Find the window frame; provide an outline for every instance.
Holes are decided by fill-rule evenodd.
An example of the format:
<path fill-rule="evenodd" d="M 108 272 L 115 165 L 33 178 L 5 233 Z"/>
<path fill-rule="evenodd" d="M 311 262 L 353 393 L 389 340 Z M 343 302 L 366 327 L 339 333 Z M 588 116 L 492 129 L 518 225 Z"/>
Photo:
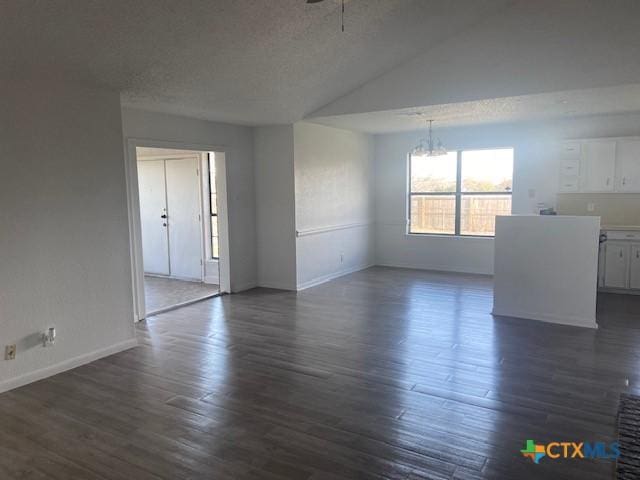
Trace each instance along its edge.
<path fill-rule="evenodd" d="M 512 147 L 489 147 L 485 148 L 473 148 L 447 151 L 450 152 L 456 151 L 456 187 L 455 191 L 445 192 L 412 192 L 412 174 L 411 167 L 412 153 L 408 154 L 407 212 L 406 227 L 406 234 L 409 235 L 423 236 L 476 238 L 490 239 L 495 238 L 495 233 L 491 235 L 463 234 L 461 230 L 462 199 L 464 195 L 473 196 L 490 195 L 512 196 L 513 192 L 513 165 L 515 165 L 515 149 Z M 512 150 L 512 187 L 510 191 L 473 192 L 462 191 L 462 154 L 466 151 L 480 151 L 483 150 Z M 441 196 L 454 196 L 455 200 L 455 210 L 454 233 L 418 232 L 412 232 L 411 215 L 412 196 L 430 196 L 434 197 Z"/>
<path fill-rule="evenodd" d="M 217 204 L 215 209 L 216 213 L 214 211 L 212 203 L 211 176 L 211 163 L 216 161 L 211 153 L 207 153 L 207 172 L 208 194 L 209 216 L 210 214 L 209 223 L 209 238 L 210 260 L 219 260 L 219 256 L 214 256 L 214 240 L 212 218 L 216 217 L 216 227 L 219 234 L 218 215 L 218 208 Z M 219 235 L 214 237 L 218 240 L 218 248 L 219 246 Z M 217 189 L 216 190 L 216 203 L 217 203 Z"/>

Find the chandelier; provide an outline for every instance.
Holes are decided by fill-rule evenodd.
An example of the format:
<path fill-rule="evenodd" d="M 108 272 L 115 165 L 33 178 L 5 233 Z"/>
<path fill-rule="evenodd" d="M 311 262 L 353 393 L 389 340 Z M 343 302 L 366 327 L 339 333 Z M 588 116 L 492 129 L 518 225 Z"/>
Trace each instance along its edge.
<path fill-rule="evenodd" d="M 432 124 L 433 120 L 427 120 L 428 126 L 428 139 L 421 139 L 418 145 L 412 149 L 411 154 L 417 156 L 422 156 L 433 157 L 437 156 L 446 155 L 447 151 L 442 144 L 439 138 L 434 143 L 432 132 Z"/>

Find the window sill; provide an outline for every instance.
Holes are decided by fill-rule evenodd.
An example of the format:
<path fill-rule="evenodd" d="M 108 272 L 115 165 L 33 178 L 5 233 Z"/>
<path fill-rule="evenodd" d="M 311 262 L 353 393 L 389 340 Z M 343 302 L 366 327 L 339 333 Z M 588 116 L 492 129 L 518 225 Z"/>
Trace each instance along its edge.
<path fill-rule="evenodd" d="M 413 237 L 431 237 L 435 238 L 458 239 L 475 239 L 494 240 L 496 236 L 466 235 L 445 234 L 429 233 L 417 233 L 407 232 L 404 236 Z"/>

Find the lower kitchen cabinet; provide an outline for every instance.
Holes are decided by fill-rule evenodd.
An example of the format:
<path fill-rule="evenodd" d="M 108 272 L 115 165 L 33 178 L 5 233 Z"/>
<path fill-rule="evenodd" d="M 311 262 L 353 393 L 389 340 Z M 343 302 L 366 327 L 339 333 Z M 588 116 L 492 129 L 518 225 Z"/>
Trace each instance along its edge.
<path fill-rule="evenodd" d="M 601 288 L 615 290 L 627 290 L 631 293 L 640 293 L 640 243 L 635 243 L 627 241 L 607 241 L 600 250 L 601 259 L 600 257 L 599 268 L 601 269 L 599 285 Z"/>
<path fill-rule="evenodd" d="M 608 242 L 605 247 L 604 278 L 604 286 L 608 288 L 619 288 L 623 289 L 628 288 L 629 254 L 629 244 Z"/>
<path fill-rule="evenodd" d="M 630 263 L 629 282 L 629 288 L 634 289 L 640 290 L 640 244 L 632 244 L 631 247 Z"/>

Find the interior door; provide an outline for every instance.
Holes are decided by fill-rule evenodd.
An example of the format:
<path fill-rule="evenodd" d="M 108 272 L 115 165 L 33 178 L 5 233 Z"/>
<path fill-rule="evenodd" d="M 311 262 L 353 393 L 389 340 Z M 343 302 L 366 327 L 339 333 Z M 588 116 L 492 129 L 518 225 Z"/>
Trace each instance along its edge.
<path fill-rule="evenodd" d="M 169 244 L 169 253 L 171 276 L 185 279 L 202 280 L 202 239 L 200 215 L 200 202 L 198 168 L 198 161 L 196 157 L 192 159 L 176 159 L 166 160 L 166 173 Z"/>
<path fill-rule="evenodd" d="M 144 269 L 145 273 L 169 275 L 169 255 L 168 234 L 165 220 L 161 217 L 167 213 L 167 203 L 165 184 L 165 167 L 164 160 L 138 161 L 139 196 L 140 202 L 141 227 Z"/>

